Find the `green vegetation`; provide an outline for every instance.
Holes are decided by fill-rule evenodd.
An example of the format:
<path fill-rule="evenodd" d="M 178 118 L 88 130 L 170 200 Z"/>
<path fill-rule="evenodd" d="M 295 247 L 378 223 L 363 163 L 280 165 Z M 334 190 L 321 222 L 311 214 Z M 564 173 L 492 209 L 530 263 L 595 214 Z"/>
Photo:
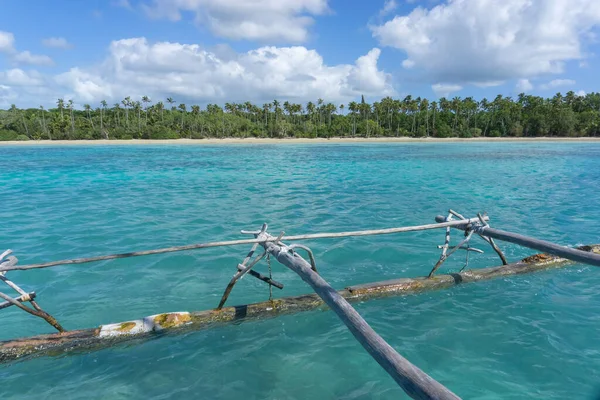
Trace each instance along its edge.
<path fill-rule="evenodd" d="M 55 140 L 108 139 L 162 139 L 224 137 L 375 137 L 379 136 L 440 137 L 487 137 L 598 136 L 600 132 L 600 93 L 592 93 L 582 97 L 569 92 L 564 96 L 558 93 L 550 99 L 520 94 L 516 100 L 499 95 L 491 102 L 486 99 L 477 102 L 472 97 L 447 99 L 441 98 L 438 102 L 409 96 L 401 100 L 388 97 L 372 104 L 352 102 L 337 106 L 320 100 L 305 105 L 275 100 L 260 107 L 249 102 L 241 104 L 226 103 L 224 109 L 212 103 L 203 110 L 197 105 L 177 104 L 172 98 L 166 99 L 167 106 L 161 101 L 154 104 L 146 95 L 137 102 L 128 97 L 110 107 L 104 100 L 96 110 L 86 104 L 83 110 L 75 110 L 73 102 L 58 99 L 56 109 L 19 109 L 14 105 L 8 110 L 0 110 L 0 140 L 50 139 Z"/>

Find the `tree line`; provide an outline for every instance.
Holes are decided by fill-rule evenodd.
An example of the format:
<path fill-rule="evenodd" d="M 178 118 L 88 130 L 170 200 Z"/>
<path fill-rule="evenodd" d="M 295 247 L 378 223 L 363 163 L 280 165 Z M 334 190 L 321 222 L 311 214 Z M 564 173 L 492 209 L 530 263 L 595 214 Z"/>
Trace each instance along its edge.
<path fill-rule="evenodd" d="M 558 93 L 550 99 L 520 93 L 516 99 L 499 95 L 492 101 L 485 99 L 478 101 L 470 97 L 430 101 L 425 98 L 406 96 L 403 100 L 386 97 L 373 103 L 367 103 L 363 96 L 360 102 L 350 102 L 346 105 L 327 103 L 322 99 L 304 104 L 276 100 L 259 106 L 249 102 L 242 103 L 208 104 L 204 110 L 197 105 L 178 104 L 171 96 L 164 101 L 153 102 L 147 95 L 135 100 L 129 97 L 112 105 L 103 100 L 96 108 L 86 103 L 82 109 L 76 109 L 73 100 L 58 99 L 55 108 L 47 109 L 43 107 L 22 109 L 13 105 L 7 110 L 0 110 L 0 140 L 155 139 L 249 137 L 283 138 L 288 137 L 463 137 L 495 137 L 600 136 L 600 93 L 591 93 L 581 97 L 570 91 L 564 95 Z"/>

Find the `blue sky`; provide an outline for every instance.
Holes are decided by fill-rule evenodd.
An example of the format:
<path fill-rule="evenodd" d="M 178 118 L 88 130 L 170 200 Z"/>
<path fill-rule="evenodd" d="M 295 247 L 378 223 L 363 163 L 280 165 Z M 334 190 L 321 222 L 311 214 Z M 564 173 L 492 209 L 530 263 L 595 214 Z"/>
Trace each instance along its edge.
<path fill-rule="evenodd" d="M 443 96 L 494 97 L 498 94 L 512 97 L 521 92 L 547 96 L 571 90 L 580 94 L 598 91 L 600 2 L 596 0 L 285 0 L 108 0 L 104 1 L 40 0 L 0 0 L 0 106 L 53 106 L 58 98 L 72 99 L 80 106 L 86 103 L 96 106 L 103 98 L 112 104 L 127 96 L 134 98 L 146 95 L 157 101 L 170 96 L 181 102 L 202 104 L 249 100 L 258 103 L 277 99 L 304 102 L 320 98 L 337 103 L 344 103 L 364 97 L 372 101 L 388 95 L 401 98 L 408 94 L 434 99 Z"/>

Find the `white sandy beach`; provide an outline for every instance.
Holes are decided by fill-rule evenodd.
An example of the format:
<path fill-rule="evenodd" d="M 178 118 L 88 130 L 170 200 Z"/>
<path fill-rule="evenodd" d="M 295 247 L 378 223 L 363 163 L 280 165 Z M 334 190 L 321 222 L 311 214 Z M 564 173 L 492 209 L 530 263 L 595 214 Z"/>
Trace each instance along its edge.
<path fill-rule="evenodd" d="M 201 145 L 234 144 L 318 144 L 373 143 L 441 143 L 464 142 L 542 142 L 546 141 L 559 142 L 600 142 L 600 137 L 569 138 L 563 137 L 517 138 L 513 137 L 507 138 L 428 138 L 386 137 L 384 138 L 317 138 L 313 139 L 307 138 L 290 138 L 282 139 L 260 138 L 190 139 L 150 140 L 61 140 L 51 141 L 47 140 L 37 141 L 0 141 L 0 146 L 23 146 L 56 145 L 74 146 L 89 145 L 158 145 L 162 144 L 175 145 Z"/>

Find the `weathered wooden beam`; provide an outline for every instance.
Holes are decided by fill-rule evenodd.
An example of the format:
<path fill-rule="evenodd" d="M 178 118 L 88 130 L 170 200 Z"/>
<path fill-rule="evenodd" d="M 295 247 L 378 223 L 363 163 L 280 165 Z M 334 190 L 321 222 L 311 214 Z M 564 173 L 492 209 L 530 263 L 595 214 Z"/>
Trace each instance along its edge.
<path fill-rule="evenodd" d="M 100 256 L 56 261 L 36 264 L 7 266 L 0 265 L 0 272 L 4 272 L 14 270 L 26 270 L 46 268 L 63 265 L 81 264 L 99 261 L 166 253 L 198 249 L 246 244 L 255 244 L 261 242 L 257 239 L 244 239 L 240 240 L 225 241 L 178 246 L 166 248 L 132 252 Z M 461 221 L 452 221 L 440 223 L 404 227 L 373 230 L 356 231 L 333 233 L 325 233 L 298 235 L 285 237 L 286 241 L 332 238 L 379 235 L 444 228 L 450 226 L 460 226 L 470 222 L 478 221 L 478 218 Z"/>
<path fill-rule="evenodd" d="M 32 292 L 28 293 L 24 294 L 26 295 L 21 295 L 17 298 L 15 298 L 15 300 L 22 303 L 22 302 L 26 302 L 32 300 L 36 297 L 36 293 L 35 292 Z M 12 302 L 6 301 L 2 303 L 0 303 L 0 310 L 6 308 L 10 307 L 14 305 Z"/>
<path fill-rule="evenodd" d="M 130 327 L 139 325 L 130 321 L 114 324 L 118 327 L 110 335 L 100 335 L 106 330 L 107 324 L 98 328 L 70 331 L 60 334 L 49 334 L 0 342 L 0 362 L 7 362 L 29 357 L 61 355 L 67 353 L 92 351 L 113 346 L 125 341 L 142 338 L 146 335 L 150 337 L 157 332 L 183 332 L 193 330 L 207 329 L 226 324 L 242 321 L 257 320 L 318 309 L 326 309 L 322 300 L 315 293 L 299 296 L 287 297 L 245 305 L 225 307 L 221 310 L 210 310 L 189 312 L 189 318 L 182 323 L 174 323 L 157 331 L 152 324 L 150 330 L 137 330 Z M 538 254 L 526 258 L 521 261 L 498 267 L 475 269 L 459 273 L 436 275 L 430 279 L 425 277 L 396 279 L 351 286 L 337 292 L 351 303 L 396 296 L 401 296 L 449 288 L 461 284 L 488 280 L 503 277 L 539 272 L 573 265 L 569 260 L 551 255 Z M 582 246 L 581 250 L 600 254 L 600 245 Z M 167 319 L 174 314 L 166 313 L 149 319 Z"/>
<path fill-rule="evenodd" d="M 572 261 L 596 266 L 600 266 L 600 255 L 580 250 L 559 245 L 546 241 L 519 234 L 493 228 L 486 226 L 474 227 L 475 232 L 485 237 L 506 241 L 512 243 L 536 250 L 568 259 Z M 437 216 L 435 221 L 444 221 L 445 217 L 441 216 Z M 455 228 L 463 230 L 467 228 L 463 226 L 455 226 Z"/>
<path fill-rule="evenodd" d="M 372 356 L 408 395 L 414 399 L 431 400 L 429 399 L 454 400 L 460 398 L 402 356 L 379 335 L 371 327 L 353 307 L 318 274 L 314 271 L 311 265 L 305 259 L 282 244 L 275 242 L 265 242 L 261 245 L 281 263 L 299 275 L 315 292 L 337 315 L 367 352 Z M 257 238 L 269 238 L 268 234 L 262 232 Z"/>
<path fill-rule="evenodd" d="M 34 300 L 30 299 L 25 299 L 35 308 L 33 309 L 29 308 L 24 305 L 18 300 L 11 297 L 1 292 L 0 293 L 0 298 L 13 305 L 32 315 L 36 316 L 43 319 L 56 329 L 61 333 L 65 331 L 63 327 L 59 324 L 57 320 L 49 314 L 44 311 L 36 304 Z M 22 296 L 27 296 L 27 294 L 23 294 Z"/>

